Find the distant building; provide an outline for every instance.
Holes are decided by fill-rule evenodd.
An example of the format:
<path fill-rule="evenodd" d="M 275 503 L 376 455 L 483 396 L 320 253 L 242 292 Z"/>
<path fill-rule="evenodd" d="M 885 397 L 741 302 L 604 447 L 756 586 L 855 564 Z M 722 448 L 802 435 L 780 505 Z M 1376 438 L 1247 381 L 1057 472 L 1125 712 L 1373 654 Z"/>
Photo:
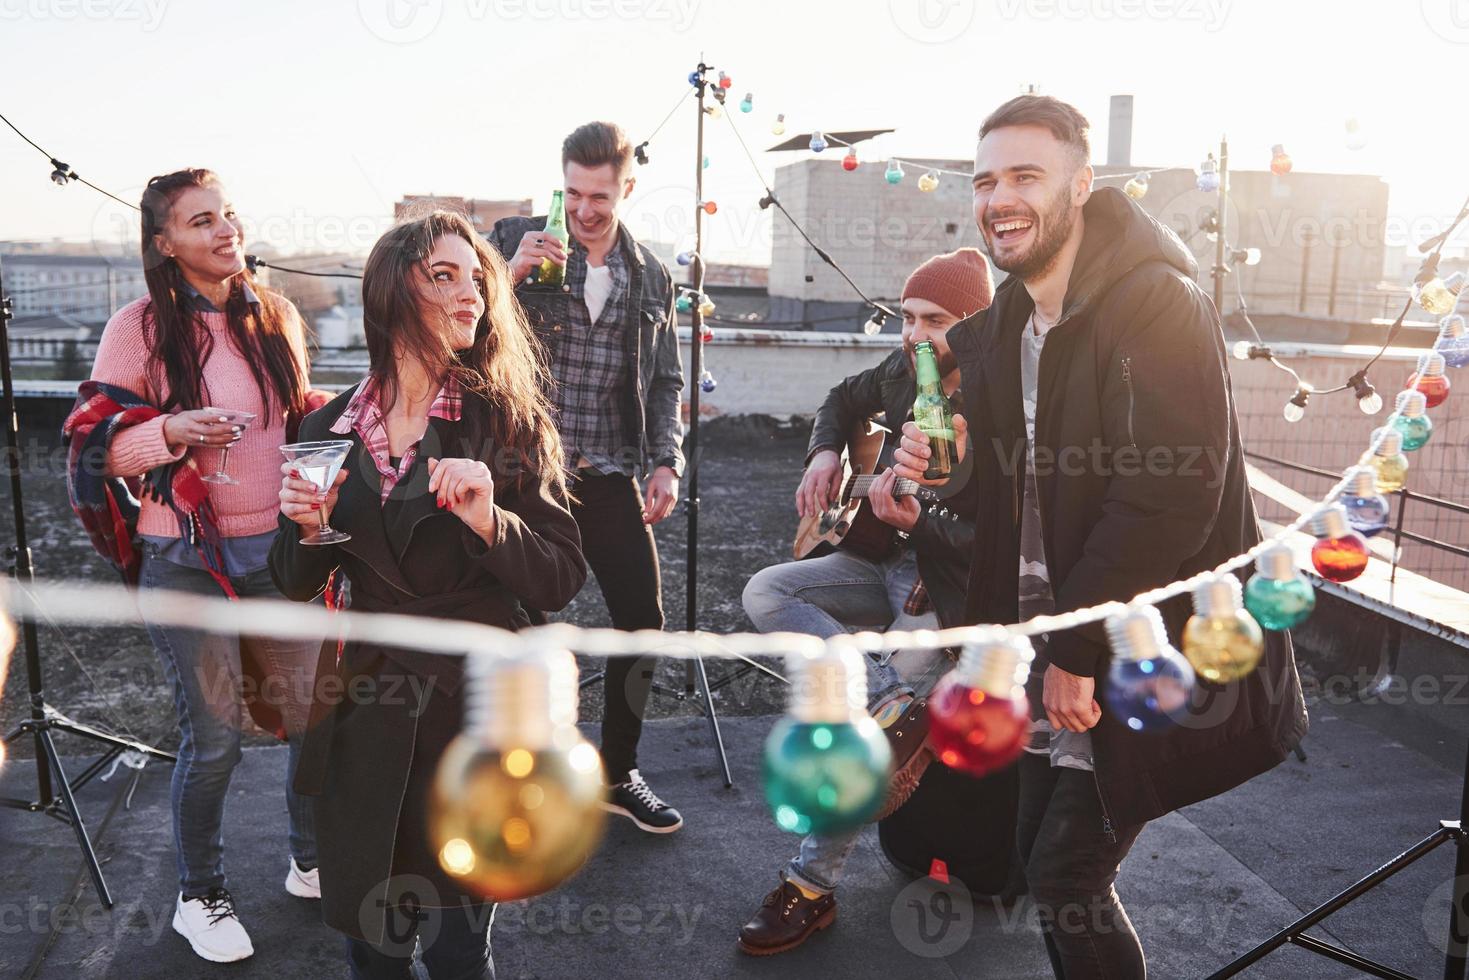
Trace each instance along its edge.
<path fill-rule="evenodd" d="M 431 195 L 408 195 L 394 205 L 394 220 L 399 221 L 416 214 L 435 209 L 454 211 L 465 216 L 477 231 L 484 233 L 489 231 L 499 219 L 512 216 L 531 216 L 533 212 L 532 200 L 487 200 L 429 194 Z"/>
<path fill-rule="evenodd" d="M 8 246 L 0 256 L 0 273 L 6 293 L 13 298 L 16 317 L 64 316 L 82 321 L 105 322 L 114 310 L 140 296 L 147 291 L 139 258 L 109 257 L 92 254 L 52 254 L 30 250 L 11 252 Z"/>
<path fill-rule="evenodd" d="M 359 348 L 365 346 L 364 317 L 363 307 L 359 305 L 342 306 L 338 305 L 329 310 L 316 315 L 314 325 L 317 346 L 322 349 L 341 348 Z"/>

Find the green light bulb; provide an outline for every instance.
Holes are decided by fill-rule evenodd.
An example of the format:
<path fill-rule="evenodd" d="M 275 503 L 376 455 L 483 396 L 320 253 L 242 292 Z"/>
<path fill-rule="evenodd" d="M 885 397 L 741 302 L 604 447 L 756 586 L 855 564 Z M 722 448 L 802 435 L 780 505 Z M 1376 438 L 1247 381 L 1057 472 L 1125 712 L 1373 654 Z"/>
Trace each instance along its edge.
<path fill-rule="evenodd" d="M 1429 440 L 1433 429 L 1432 421 L 1426 414 L 1426 396 L 1420 391 L 1410 389 L 1400 392 L 1397 397 L 1396 410 L 1387 420 L 1387 424 L 1399 432 L 1402 437 L 1402 449 L 1407 452 L 1419 449 Z"/>
<path fill-rule="evenodd" d="M 1243 597 L 1245 607 L 1261 626 L 1275 631 L 1293 628 L 1305 620 L 1314 609 L 1315 599 L 1314 590 L 1309 581 L 1296 567 L 1293 553 L 1288 546 L 1281 544 L 1268 549 L 1256 559 L 1257 572 L 1246 584 Z"/>

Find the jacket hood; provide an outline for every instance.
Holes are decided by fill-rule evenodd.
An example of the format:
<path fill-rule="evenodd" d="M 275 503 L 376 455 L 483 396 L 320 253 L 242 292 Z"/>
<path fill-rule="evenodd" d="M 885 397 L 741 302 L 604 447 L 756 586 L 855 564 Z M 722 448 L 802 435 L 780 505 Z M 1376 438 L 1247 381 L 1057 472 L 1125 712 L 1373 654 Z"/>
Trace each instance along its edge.
<path fill-rule="evenodd" d="M 1134 201 L 1117 188 L 1105 187 L 1094 191 L 1083 210 L 1085 230 L 1069 284 L 1062 319 L 1067 319 L 1084 311 L 1110 287 L 1140 265 L 1153 261 L 1163 261 L 1193 280 L 1198 274 L 1198 264 L 1176 233 L 1149 215 Z"/>

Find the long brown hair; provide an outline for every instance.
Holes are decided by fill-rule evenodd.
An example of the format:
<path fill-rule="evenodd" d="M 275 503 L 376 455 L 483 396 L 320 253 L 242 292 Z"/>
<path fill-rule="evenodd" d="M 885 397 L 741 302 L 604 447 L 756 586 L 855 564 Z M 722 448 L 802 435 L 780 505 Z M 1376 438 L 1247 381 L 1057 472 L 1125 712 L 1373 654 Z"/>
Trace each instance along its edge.
<path fill-rule="evenodd" d="M 385 414 L 399 395 L 397 358 L 416 360 L 430 368 L 430 375 L 454 376 L 464 393 L 464 416 L 472 450 L 483 452 L 486 442 L 497 450 L 512 449 L 517 465 L 517 484 L 526 472 L 537 474 L 541 485 L 565 494 L 564 452 L 546 395 L 552 380 L 539 345 L 515 297 L 509 267 L 498 252 L 488 247 L 462 215 L 439 209 L 395 226 L 376 242 L 365 263 L 363 277 L 364 332 L 370 360 L 370 377 L 378 392 Z M 472 347 L 455 352 L 441 323 L 424 302 L 415 280 L 430 280 L 429 259 L 436 242 L 445 235 L 457 235 L 471 245 L 485 274 L 480 289 L 486 308 L 476 327 Z M 498 461 L 492 468 L 500 477 L 505 465 Z"/>
<path fill-rule="evenodd" d="M 148 376 L 158 391 L 165 391 L 162 410 L 202 408 L 210 394 L 202 389 L 202 368 L 212 352 L 214 339 L 197 314 L 189 311 L 185 277 L 176 260 L 159 252 L 156 238 L 167 224 L 175 201 L 186 189 L 220 184 L 218 176 L 207 169 L 190 168 L 151 178 L 143 193 L 141 203 L 141 239 L 144 275 L 151 302 L 151 315 L 144 316 L 144 329 L 149 348 Z M 224 311 L 231 340 L 247 363 L 268 412 L 303 413 L 308 382 L 296 350 L 304 350 L 305 340 L 298 316 L 285 298 L 256 284 L 252 274 L 247 268 L 231 278 Z M 258 311 L 246 298 L 247 283 L 261 301 Z"/>

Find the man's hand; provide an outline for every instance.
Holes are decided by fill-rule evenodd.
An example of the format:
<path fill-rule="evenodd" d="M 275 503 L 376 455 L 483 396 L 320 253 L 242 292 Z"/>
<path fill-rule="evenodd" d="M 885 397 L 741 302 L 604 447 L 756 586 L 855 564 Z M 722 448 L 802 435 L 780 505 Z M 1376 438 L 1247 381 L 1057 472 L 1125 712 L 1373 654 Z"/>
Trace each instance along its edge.
<path fill-rule="evenodd" d="M 518 285 L 524 281 L 533 269 L 539 266 L 544 259 L 549 258 L 558 264 L 565 266 L 567 258 L 565 249 L 559 239 L 542 231 L 531 230 L 526 232 L 509 264 L 514 283 Z"/>
<path fill-rule="evenodd" d="M 805 518 L 820 514 L 832 506 L 840 492 L 843 471 L 840 456 L 832 449 L 817 452 L 807 467 L 795 494 L 796 506 L 800 517 Z"/>
<path fill-rule="evenodd" d="M 644 524 L 653 525 L 659 523 L 671 514 L 678 499 L 679 481 L 674 469 L 666 466 L 661 466 L 656 468 L 644 489 L 643 518 Z"/>
<path fill-rule="evenodd" d="M 895 498 L 892 493 L 897 477 L 896 472 L 890 468 L 880 473 L 869 487 L 868 498 L 874 515 L 883 522 L 904 531 L 911 531 L 916 525 L 921 513 L 921 507 L 916 497 L 911 495 Z"/>
<path fill-rule="evenodd" d="M 1095 679 L 1072 674 L 1052 664 L 1047 667 L 1043 683 L 1043 706 L 1051 726 L 1058 731 L 1062 729 L 1078 733 L 1088 731 L 1098 723 L 1101 714 L 1099 704 L 1094 700 L 1095 690 Z"/>
<path fill-rule="evenodd" d="M 923 477 L 931 452 L 928 436 L 922 432 L 913 421 L 904 424 L 899 448 L 894 451 L 894 470 L 898 476 L 909 479 L 924 485 L 943 485 L 948 480 L 928 480 Z M 953 418 L 955 441 L 955 466 L 965 459 L 968 439 L 967 423 L 962 415 L 956 413 Z"/>

